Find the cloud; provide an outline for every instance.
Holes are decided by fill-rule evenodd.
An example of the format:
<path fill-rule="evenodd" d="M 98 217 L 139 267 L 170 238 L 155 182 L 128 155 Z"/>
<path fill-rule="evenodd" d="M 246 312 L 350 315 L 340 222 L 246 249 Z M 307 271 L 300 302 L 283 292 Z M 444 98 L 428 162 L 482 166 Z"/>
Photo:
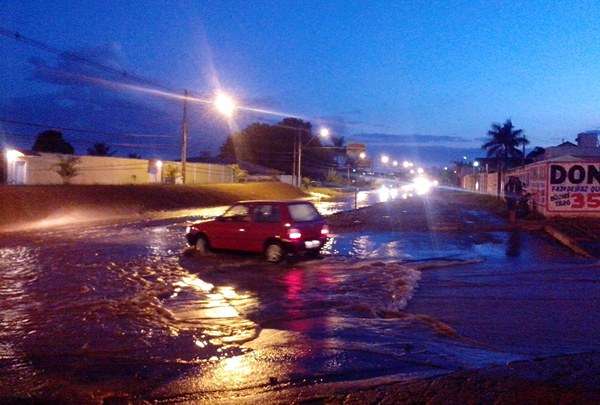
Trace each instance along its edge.
<path fill-rule="evenodd" d="M 179 156 L 180 130 L 183 104 L 179 101 L 102 84 L 108 82 L 135 83 L 130 77 L 99 70 L 91 66 L 75 62 L 72 54 L 122 71 L 126 64 L 118 44 L 105 44 L 46 59 L 37 57 L 29 59 L 31 70 L 27 73 L 30 84 L 30 95 L 0 100 L 0 116 L 14 120 L 46 124 L 59 127 L 81 128 L 120 134 L 111 136 L 64 131 L 67 139 L 71 140 L 78 153 L 85 153 L 86 148 L 95 142 L 105 142 L 115 147 L 120 155 L 136 152 L 146 156 L 159 156 L 165 158 L 175 158 Z M 190 109 L 189 117 L 190 137 L 190 155 L 196 155 L 203 150 L 216 150 L 228 132 L 226 123 L 202 106 L 194 104 Z M 3 125 L 4 132 L 18 134 L 19 146 L 30 147 L 35 137 L 43 128 L 14 125 Z M 166 135 L 161 137 L 138 137 L 127 135 L 132 133 Z"/>
<path fill-rule="evenodd" d="M 425 145 L 434 143 L 437 144 L 441 143 L 448 144 L 457 144 L 472 143 L 473 140 L 458 136 L 450 135 L 411 134 L 370 133 L 359 133 L 352 135 L 351 139 L 359 141 L 366 142 L 372 145 L 376 144 L 381 145 Z"/>

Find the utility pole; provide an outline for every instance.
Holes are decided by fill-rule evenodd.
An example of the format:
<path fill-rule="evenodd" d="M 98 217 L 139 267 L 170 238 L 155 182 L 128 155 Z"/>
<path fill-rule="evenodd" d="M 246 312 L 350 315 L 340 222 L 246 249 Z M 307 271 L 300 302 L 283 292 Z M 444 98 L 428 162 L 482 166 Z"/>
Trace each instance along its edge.
<path fill-rule="evenodd" d="M 302 129 L 300 127 L 298 130 L 298 177 L 297 181 L 298 181 L 297 187 L 301 188 L 302 182 L 301 166 L 302 150 L 302 144 L 301 133 Z"/>
<path fill-rule="evenodd" d="M 297 155 L 297 140 L 295 136 L 294 138 L 293 144 L 293 148 L 292 175 L 292 185 L 296 185 L 297 167 L 297 163 L 296 159 Z"/>
<path fill-rule="evenodd" d="M 188 142 L 188 132 L 187 111 L 187 107 L 188 91 L 184 89 L 183 115 L 181 129 L 181 167 L 182 181 L 185 186 L 186 180 L 186 170 Z"/>

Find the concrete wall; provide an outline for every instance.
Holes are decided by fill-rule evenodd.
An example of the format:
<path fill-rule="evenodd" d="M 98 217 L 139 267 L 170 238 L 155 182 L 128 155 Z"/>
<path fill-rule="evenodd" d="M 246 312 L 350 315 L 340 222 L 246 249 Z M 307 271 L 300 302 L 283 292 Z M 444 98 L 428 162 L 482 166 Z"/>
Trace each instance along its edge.
<path fill-rule="evenodd" d="M 502 179 L 502 184 L 506 183 L 508 176 L 517 176 L 525 186 L 527 192 L 531 194 L 529 201 L 531 208 L 547 217 L 600 217 L 600 158 L 596 159 L 574 160 L 554 160 L 538 162 L 508 171 Z M 464 176 L 461 180 L 462 188 L 491 195 L 497 195 L 497 173 L 480 173 Z"/>
<path fill-rule="evenodd" d="M 165 183 L 181 183 L 181 163 L 177 162 L 122 158 L 116 157 L 76 156 L 79 160 L 77 167 L 78 174 L 70 180 L 70 184 L 109 184 L 113 185 L 132 184 Z M 63 180 L 56 172 L 58 163 L 61 157 L 68 157 L 68 155 L 63 155 L 47 153 L 40 153 L 39 156 L 30 155 L 19 157 L 18 161 L 7 167 L 9 183 L 16 184 L 42 185 L 47 184 L 62 184 Z M 198 163 L 187 163 L 186 168 L 186 184 L 229 183 L 234 182 L 234 173 L 232 167 L 227 165 Z M 24 181 L 18 180 L 15 170 L 17 162 L 20 166 L 19 170 L 24 170 Z M 171 172 L 175 176 L 168 176 Z"/>

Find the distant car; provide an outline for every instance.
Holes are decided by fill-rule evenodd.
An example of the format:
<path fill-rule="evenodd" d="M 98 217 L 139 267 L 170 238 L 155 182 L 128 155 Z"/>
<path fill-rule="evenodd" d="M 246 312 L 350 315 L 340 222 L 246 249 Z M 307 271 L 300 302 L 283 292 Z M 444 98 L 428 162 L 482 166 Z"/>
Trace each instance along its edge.
<path fill-rule="evenodd" d="M 222 215 L 210 221 L 197 222 L 186 229 L 186 236 L 188 244 L 194 247 L 199 254 L 203 255 L 212 249 L 219 249 L 263 253 L 267 261 L 275 263 L 280 261 L 290 254 L 294 255 L 304 253 L 318 255 L 329 235 L 328 225 L 312 203 L 304 201 L 261 201 L 242 201 L 233 205 Z"/>

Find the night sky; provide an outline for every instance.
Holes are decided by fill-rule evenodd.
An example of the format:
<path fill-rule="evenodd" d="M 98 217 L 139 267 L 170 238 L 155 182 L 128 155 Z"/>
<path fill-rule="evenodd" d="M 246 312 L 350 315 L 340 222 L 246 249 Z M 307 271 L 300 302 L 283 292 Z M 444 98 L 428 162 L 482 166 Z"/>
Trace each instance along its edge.
<path fill-rule="evenodd" d="M 168 1 L 5 1 L 0 5 L 0 27 L 149 79 L 173 89 L 190 89 L 199 94 L 211 94 L 219 87 L 233 94 L 245 105 L 284 112 L 310 119 L 315 125 L 325 124 L 347 139 L 365 142 L 372 153 L 386 150 L 399 159 L 418 157 L 424 163 L 446 163 L 464 156 L 483 156 L 480 145 L 491 123 L 511 118 L 516 126 L 524 129 L 533 146 L 558 144 L 562 139 L 573 140 L 578 132 L 600 127 L 600 3 L 591 1 L 564 2 L 420 1 Z M 107 134 L 63 132 L 81 155 L 93 142 L 104 141 L 114 146 L 120 156 L 134 151 L 144 156 L 177 157 L 179 144 L 180 101 L 102 83 L 132 81 L 51 54 L 5 37 L 0 37 L 0 118 L 97 131 Z M 195 104 L 191 109 L 191 155 L 217 150 L 231 127 L 206 106 Z M 13 146 L 30 147 L 38 128 L 0 122 L 0 141 Z M 254 120 L 273 121 L 280 117 L 263 114 L 241 114 L 231 128 L 241 127 Z"/>

